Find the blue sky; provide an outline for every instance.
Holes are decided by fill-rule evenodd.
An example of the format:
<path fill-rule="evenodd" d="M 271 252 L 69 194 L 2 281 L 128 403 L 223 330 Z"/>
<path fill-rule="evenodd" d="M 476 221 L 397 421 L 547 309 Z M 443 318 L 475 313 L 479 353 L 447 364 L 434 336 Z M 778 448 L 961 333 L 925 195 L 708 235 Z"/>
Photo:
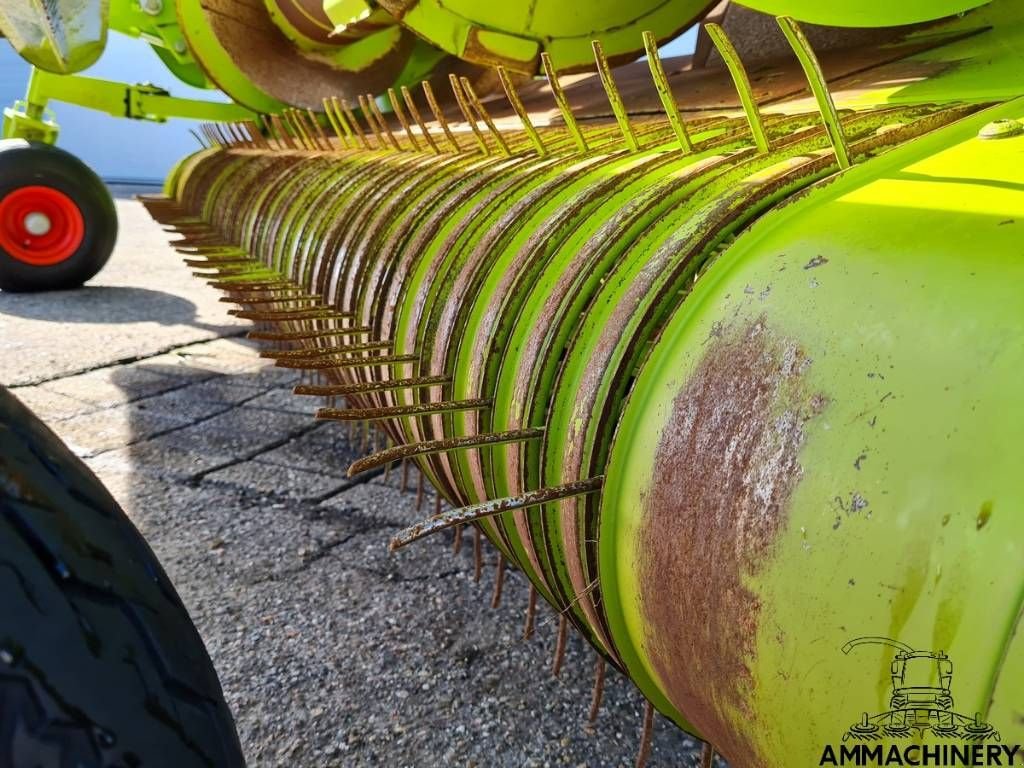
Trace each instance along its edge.
<path fill-rule="evenodd" d="M 66 104 L 52 103 L 52 107 L 62 128 L 59 145 L 84 159 L 105 179 L 161 181 L 174 162 L 198 147 L 188 130 L 193 124 L 187 121 L 175 120 L 159 124 L 115 118 Z M 209 99 L 224 98 L 217 92 L 197 90 L 179 82 L 166 70 L 160 60 L 146 43 L 111 32 L 103 57 L 83 75 L 132 82 L 150 82 L 168 89 L 175 95 Z M 0 41 L 0 105 L 5 106 L 24 96 L 29 68 L 7 43 Z M 692 52 L 696 35 L 695 28 L 662 48 L 663 56 L 683 55 Z"/>

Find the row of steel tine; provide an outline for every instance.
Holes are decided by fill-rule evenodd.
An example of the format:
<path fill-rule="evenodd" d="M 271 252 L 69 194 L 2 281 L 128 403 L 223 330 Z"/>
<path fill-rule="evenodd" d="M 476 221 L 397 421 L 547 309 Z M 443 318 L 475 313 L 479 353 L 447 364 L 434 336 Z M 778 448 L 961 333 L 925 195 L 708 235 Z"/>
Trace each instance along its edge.
<path fill-rule="evenodd" d="M 402 131 L 393 130 L 373 95 L 358 97 L 358 110 L 345 100 L 334 97 L 323 99 L 323 120 L 312 109 L 288 109 L 276 115 L 261 115 L 239 123 L 203 124 L 195 138 L 205 147 L 242 147 L 261 150 L 327 152 L 342 150 L 430 152 L 436 155 L 465 152 L 466 135 L 452 130 L 429 81 L 422 82 L 422 91 L 441 135 L 432 134 L 409 88 L 388 89 L 387 98 Z M 818 60 L 798 24 L 786 16 L 777 20 L 805 72 L 840 168 L 849 167 L 850 159 L 841 125 Z M 513 155 L 508 139 L 498 128 L 468 78 L 449 75 L 452 94 L 479 152 Z M 723 28 L 710 22 L 704 26 L 728 70 L 737 91 L 754 144 L 764 154 L 772 150 L 745 67 Z M 663 67 L 653 33 L 645 32 L 643 38 L 651 76 L 681 152 L 690 153 L 694 147 Z M 592 42 L 598 73 L 626 148 L 635 152 L 641 148 L 600 41 Z M 579 152 L 590 149 L 548 55 L 542 54 L 542 67 L 565 128 Z M 550 151 L 540 131 L 534 126 L 511 77 L 502 66 L 496 70 L 510 106 L 520 119 L 528 145 L 542 158 Z M 645 703 L 636 766 L 644 766 L 650 753 L 655 711 L 650 701 Z M 604 657 L 597 656 L 589 720 L 596 721 L 602 701 L 606 668 Z M 560 613 L 552 670 L 558 676 L 563 664 L 569 621 Z M 491 607 L 500 605 L 505 574 L 505 559 L 499 552 Z M 526 614 L 524 639 L 534 634 L 537 591 L 531 584 Z M 480 527 L 474 526 L 474 580 L 481 580 L 483 542 Z M 700 767 L 710 768 L 716 752 L 710 744 L 703 745 Z M 438 526 L 454 528 L 454 552 L 462 550 L 462 524 Z M 421 509 L 424 497 L 423 473 L 418 473 L 416 509 Z M 403 457 L 401 489 L 407 490 L 409 461 Z M 434 522 L 441 517 L 441 495 L 435 494 Z M 386 479 L 393 463 L 387 462 L 383 470 Z M 466 520 L 472 522 L 474 512 L 467 509 Z M 370 433 L 364 426 L 364 449 Z M 350 438 L 355 423 L 350 421 Z"/>
<path fill-rule="evenodd" d="M 239 123 L 203 124 L 195 137 L 203 146 L 242 147 L 269 150 L 336 151 L 336 144 L 347 150 L 382 150 L 461 154 L 466 149 L 457 132 L 453 131 L 429 81 L 420 83 L 427 104 L 444 138 L 433 135 L 408 86 L 400 86 L 401 99 L 394 88 L 388 88 L 386 97 L 402 131 L 393 130 L 373 95 L 359 95 L 357 108 L 344 99 L 330 97 L 322 99 L 323 119 L 311 109 L 288 108 L 278 115 L 259 115 Z M 819 61 L 798 23 L 788 16 L 776 19 L 806 75 L 840 168 L 850 166 L 848 145 Z M 722 26 L 709 22 L 703 26 L 730 73 L 756 148 L 764 154 L 772 149 L 745 66 Z M 512 149 L 468 78 L 448 75 L 455 102 L 479 152 L 512 155 Z M 644 32 L 643 40 L 652 79 L 681 151 L 689 153 L 694 148 L 664 68 L 653 32 Z M 636 152 L 640 145 L 600 41 L 592 41 L 596 67 L 626 148 Z M 541 55 L 542 68 L 564 124 L 579 152 L 590 149 L 547 52 Z M 549 151 L 541 133 L 533 123 L 506 68 L 499 66 L 496 70 L 506 96 L 534 152 L 543 158 Z M 329 136 L 325 120 L 334 136 Z"/>

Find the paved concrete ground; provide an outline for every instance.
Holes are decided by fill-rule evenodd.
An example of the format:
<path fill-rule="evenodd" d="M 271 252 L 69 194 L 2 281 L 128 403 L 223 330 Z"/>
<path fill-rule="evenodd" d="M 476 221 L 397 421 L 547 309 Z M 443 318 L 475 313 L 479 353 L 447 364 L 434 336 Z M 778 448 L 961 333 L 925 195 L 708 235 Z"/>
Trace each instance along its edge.
<path fill-rule="evenodd" d="M 137 202 L 118 199 L 122 238 L 108 268 L 84 291 L 29 296 L 0 294 L 0 380 L 44 418 L 103 479 L 153 546 L 185 601 L 214 658 L 251 766 L 632 766 L 637 745 L 643 703 L 629 682 L 610 671 L 603 710 L 594 726 L 586 724 L 595 656 L 578 637 L 571 637 L 562 674 L 556 679 L 548 672 L 558 621 L 542 606 L 534 639 L 520 639 L 528 586 L 516 573 L 509 576 L 500 608 L 490 609 L 495 554 L 487 551 L 483 580 L 474 584 L 472 546 L 453 556 L 450 536 L 426 541 L 393 556 L 385 550 L 389 533 L 431 512 L 432 495 L 417 513 L 414 492 L 400 490 L 400 472 L 349 481 L 344 470 L 362 450 L 343 425 L 313 422 L 311 411 L 318 403 L 289 394 L 295 376 L 260 360 L 214 291 L 191 277 Z M 658 719 L 650 766 L 695 766 L 694 743 L 669 724 Z"/>

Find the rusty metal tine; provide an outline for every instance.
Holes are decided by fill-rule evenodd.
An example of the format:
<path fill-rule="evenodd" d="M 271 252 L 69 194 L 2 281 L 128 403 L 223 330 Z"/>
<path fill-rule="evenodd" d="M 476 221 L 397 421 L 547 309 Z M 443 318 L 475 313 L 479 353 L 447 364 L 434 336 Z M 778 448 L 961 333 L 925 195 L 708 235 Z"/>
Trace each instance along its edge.
<path fill-rule="evenodd" d="M 640 744 L 635 764 L 635 768 L 645 768 L 650 754 L 653 731 L 654 711 L 653 705 L 648 699 L 645 704 L 641 734 Z"/>
<path fill-rule="evenodd" d="M 615 117 L 627 146 L 630 150 L 636 152 L 639 148 L 639 144 L 615 81 L 609 64 L 599 40 L 593 40 L 592 47 L 598 69 L 599 75 Z"/>
<path fill-rule="evenodd" d="M 243 124 L 245 130 L 251 141 L 254 148 L 264 149 L 268 146 L 264 135 L 258 123 L 254 120 L 246 120 Z"/>
<path fill-rule="evenodd" d="M 712 768 L 714 761 L 715 751 L 711 744 L 707 742 L 704 742 L 702 748 L 700 760 L 700 768 Z"/>
<path fill-rule="evenodd" d="M 301 145 L 301 149 L 309 151 L 312 147 L 308 138 L 298 122 L 295 113 L 295 109 L 286 109 L 282 114 L 282 118 L 286 124 L 291 129 L 298 144 Z"/>
<path fill-rule="evenodd" d="M 568 629 L 568 620 L 563 612 L 559 616 L 559 623 L 556 644 L 554 650 L 552 668 L 552 675 L 557 678 L 560 674 L 564 659 Z"/>
<path fill-rule="evenodd" d="M 545 51 L 541 56 L 542 65 L 554 98 L 567 128 L 577 145 L 579 151 L 586 152 L 589 148 L 586 139 L 577 122 L 567 98 L 561 86 L 549 54 Z"/>
<path fill-rule="evenodd" d="M 372 340 L 352 345 L 336 345 L 328 347 L 303 348 L 279 350 L 264 350 L 259 353 L 261 358 L 270 359 L 311 358 L 358 352 L 386 349 L 390 348 L 392 343 L 388 340 Z"/>
<path fill-rule="evenodd" d="M 527 640 L 531 638 L 534 632 L 535 624 L 535 618 L 537 595 L 536 588 L 531 581 L 529 588 L 527 607 L 524 628 L 523 639 Z"/>
<path fill-rule="evenodd" d="M 275 363 L 276 367 L 307 371 L 380 366 L 404 365 L 417 363 L 420 359 L 418 355 L 379 355 L 370 357 L 362 356 L 339 358 L 335 358 L 288 360 L 280 360 Z M 324 418 L 335 420 L 349 420 L 340 416 L 324 416 Z M 337 412 L 344 413 L 344 409 Z"/>
<path fill-rule="evenodd" d="M 285 122 L 286 126 L 290 128 L 297 144 L 298 148 L 308 151 L 312 148 L 308 138 L 296 119 L 295 113 L 295 109 L 287 109 L 282 114 L 282 118 Z"/>
<path fill-rule="evenodd" d="M 643 39 L 648 59 L 649 68 L 667 118 L 679 142 L 680 148 L 685 154 L 692 151 L 693 145 L 677 105 L 661 60 L 655 36 L 652 31 L 644 31 Z"/>
<path fill-rule="evenodd" d="M 457 103 L 462 113 L 465 120 L 471 129 L 479 146 L 484 155 L 490 155 L 490 149 L 484 137 L 477 124 L 457 76 L 453 74 L 449 74 L 449 81 Z"/>
<path fill-rule="evenodd" d="M 534 147 L 537 154 L 542 157 L 547 156 L 547 150 L 541 137 L 532 122 L 526 109 L 521 100 L 513 82 L 506 69 L 499 65 L 496 70 L 509 102 L 518 116 L 526 133 Z"/>
<path fill-rule="evenodd" d="M 787 15 L 776 18 L 787 40 L 793 49 L 803 69 L 817 104 L 840 168 L 845 169 L 850 167 L 849 151 L 846 139 L 838 114 L 819 61 L 797 21 Z"/>
<path fill-rule="evenodd" d="M 752 91 L 746 70 L 737 52 L 722 27 L 714 23 L 706 23 L 704 28 L 727 66 L 739 96 L 758 151 L 765 154 L 771 150 L 760 112 Z"/>
<path fill-rule="evenodd" d="M 293 108 L 290 112 L 292 120 L 299 131 L 305 144 L 310 151 L 319 151 L 321 148 L 315 137 L 314 132 L 306 123 L 305 113 L 301 110 Z"/>
<path fill-rule="evenodd" d="M 317 411 L 316 418 L 323 420 L 356 421 L 369 421 L 404 416 L 411 416 L 484 409 L 490 407 L 492 399 L 467 399 L 452 401 L 442 401 L 434 403 L 422 403 L 410 405 L 375 408 L 334 409 L 324 408 Z M 378 358 L 370 357 L 361 357 L 351 361 L 358 364 L 371 366 L 385 360 L 384 355 Z M 418 356 L 400 356 L 411 358 L 418 361 Z"/>
<path fill-rule="evenodd" d="M 466 448 L 526 441 L 543 437 L 544 429 L 536 428 L 532 429 L 490 433 L 405 444 L 389 448 L 356 461 L 347 469 L 349 477 L 401 459 L 409 459 L 413 457 L 447 452 Z"/>
<path fill-rule="evenodd" d="M 366 98 L 369 105 L 370 109 L 381 129 L 383 133 L 387 137 L 389 142 L 396 151 L 401 151 L 402 147 L 397 140 L 379 108 L 374 97 L 368 94 Z"/>
<path fill-rule="evenodd" d="M 503 555 L 499 552 L 496 568 L 495 582 L 491 605 L 492 609 L 497 609 L 500 605 L 502 596 L 505 574 L 506 562 Z"/>
<path fill-rule="evenodd" d="M 451 381 L 451 377 L 444 375 L 371 382 L 352 384 L 305 386 L 297 386 L 292 392 L 296 395 L 323 396 L 333 396 L 418 388 L 446 384 Z"/>
<path fill-rule="evenodd" d="M 403 98 L 408 109 L 413 118 L 420 128 L 423 135 L 427 143 L 435 154 L 440 154 L 440 150 L 437 145 L 432 135 L 431 135 L 408 87 L 402 85 L 401 90 Z"/>
<path fill-rule="evenodd" d="M 343 113 L 347 120 L 351 125 L 364 149 L 368 150 L 372 149 L 371 145 L 368 138 L 364 132 L 355 114 L 343 98 L 340 102 Z"/>
<path fill-rule="evenodd" d="M 591 706 L 588 715 L 588 722 L 593 723 L 597 721 L 603 699 L 606 667 L 606 663 L 603 656 L 597 655 L 597 661 L 595 669 L 595 675 L 592 695 Z"/>
<path fill-rule="evenodd" d="M 365 95 L 359 95 L 357 99 L 364 119 L 375 137 L 381 148 L 384 148 L 386 143 L 380 128 L 377 123 L 371 110 L 369 104 Z"/>
<path fill-rule="evenodd" d="M 456 153 L 462 153 L 462 148 L 450 128 L 442 110 L 439 105 L 429 81 L 424 80 L 421 84 L 424 93 L 435 119 L 440 125 L 447 139 Z"/>
<path fill-rule="evenodd" d="M 256 330 L 248 332 L 247 338 L 255 340 L 270 341 L 296 341 L 341 336 L 368 335 L 372 329 L 367 326 L 343 326 L 331 328 L 317 328 L 295 331 L 278 331 Z"/>
<path fill-rule="evenodd" d="M 338 313 L 331 307 L 316 307 L 290 310 L 274 311 L 263 311 L 229 310 L 229 313 L 242 319 L 246 319 L 262 321 L 273 321 L 330 318 L 344 318 L 351 317 L 351 314 Z"/>
<path fill-rule="evenodd" d="M 397 94 L 394 89 L 389 87 L 387 90 L 388 97 L 394 112 L 403 128 L 404 133 L 415 151 L 420 151 L 421 148 L 418 140 L 412 131 L 411 126 L 399 101 Z"/>
<path fill-rule="evenodd" d="M 359 142 L 347 116 L 338 97 L 332 96 L 330 100 L 335 115 L 344 132 L 349 145 L 353 148 L 358 148 Z"/>
<path fill-rule="evenodd" d="M 446 511 L 441 516 L 418 523 L 403 530 L 392 538 L 389 547 L 392 551 L 398 549 L 424 537 L 449 528 L 454 525 L 468 523 L 495 516 L 511 510 L 526 509 L 562 499 L 592 493 L 600 490 L 603 483 L 603 475 L 585 480 L 528 492 L 519 496 L 492 500 Z"/>
<path fill-rule="evenodd" d="M 457 555 L 460 553 L 462 546 L 462 542 L 463 526 L 457 525 L 452 527 L 453 533 L 453 554 Z M 440 514 L 439 510 L 438 514 Z"/>
<path fill-rule="evenodd" d="M 416 508 L 417 513 L 421 510 L 424 496 L 424 476 L 422 470 L 417 473 L 418 480 L 417 481 Z"/>
<path fill-rule="evenodd" d="M 341 122 L 339 121 L 332 108 L 330 98 L 324 96 L 322 103 L 325 113 L 334 133 L 343 148 L 350 148 L 349 142 L 342 128 Z"/>
<path fill-rule="evenodd" d="M 327 134 L 313 110 L 307 107 L 306 112 L 310 122 L 316 131 L 318 140 L 321 142 L 325 151 L 329 151 L 333 150 L 333 146 L 331 144 Z"/>
<path fill-rule="evenodd" d="M 295 114 L 296 120 L 299 122 L 309 138 L 312 148 L 316 151 L 321 151 L 329 149 L 329 144 L 325 147 L 321 142 L 322 130 L 318 122 L 314 119 L 312 110 L 308 109 L 302 110 L 296 109 Z"/>
<path fill-rule="evenodd" d="M 295 149 L 295 145 L 283 121 L 279 115 L 271 115 L 271 123 L 275 129 L 275 139 L 278 143 L 280 149 L 282 148 Z"/>
<path fill-rule="evenodd" d="M 512 154 L 501 132 L 497 129 L 489 113 L 484 105 L 475 92 L 468 78 L 464 77 L 460 77 L 460 82 L 463 91 L 470 105 L 480 115 L 488 129 L 495 138 L 503 154 L 507 156 Z"/>

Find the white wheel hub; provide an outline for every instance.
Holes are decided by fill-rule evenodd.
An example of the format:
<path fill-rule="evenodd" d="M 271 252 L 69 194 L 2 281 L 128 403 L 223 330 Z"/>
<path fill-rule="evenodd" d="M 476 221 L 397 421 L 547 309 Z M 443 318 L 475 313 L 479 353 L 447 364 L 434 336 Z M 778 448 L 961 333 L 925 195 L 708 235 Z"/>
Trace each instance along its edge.
<path fill-rule="evenodd" d="M 48 216 L 40 212 L 33 212 L 26 215 L 23 222 L 25 230 L 30 234 L 37 237 L 46 235 L 50 232 L 51 226 L 51 222 Z"/>

